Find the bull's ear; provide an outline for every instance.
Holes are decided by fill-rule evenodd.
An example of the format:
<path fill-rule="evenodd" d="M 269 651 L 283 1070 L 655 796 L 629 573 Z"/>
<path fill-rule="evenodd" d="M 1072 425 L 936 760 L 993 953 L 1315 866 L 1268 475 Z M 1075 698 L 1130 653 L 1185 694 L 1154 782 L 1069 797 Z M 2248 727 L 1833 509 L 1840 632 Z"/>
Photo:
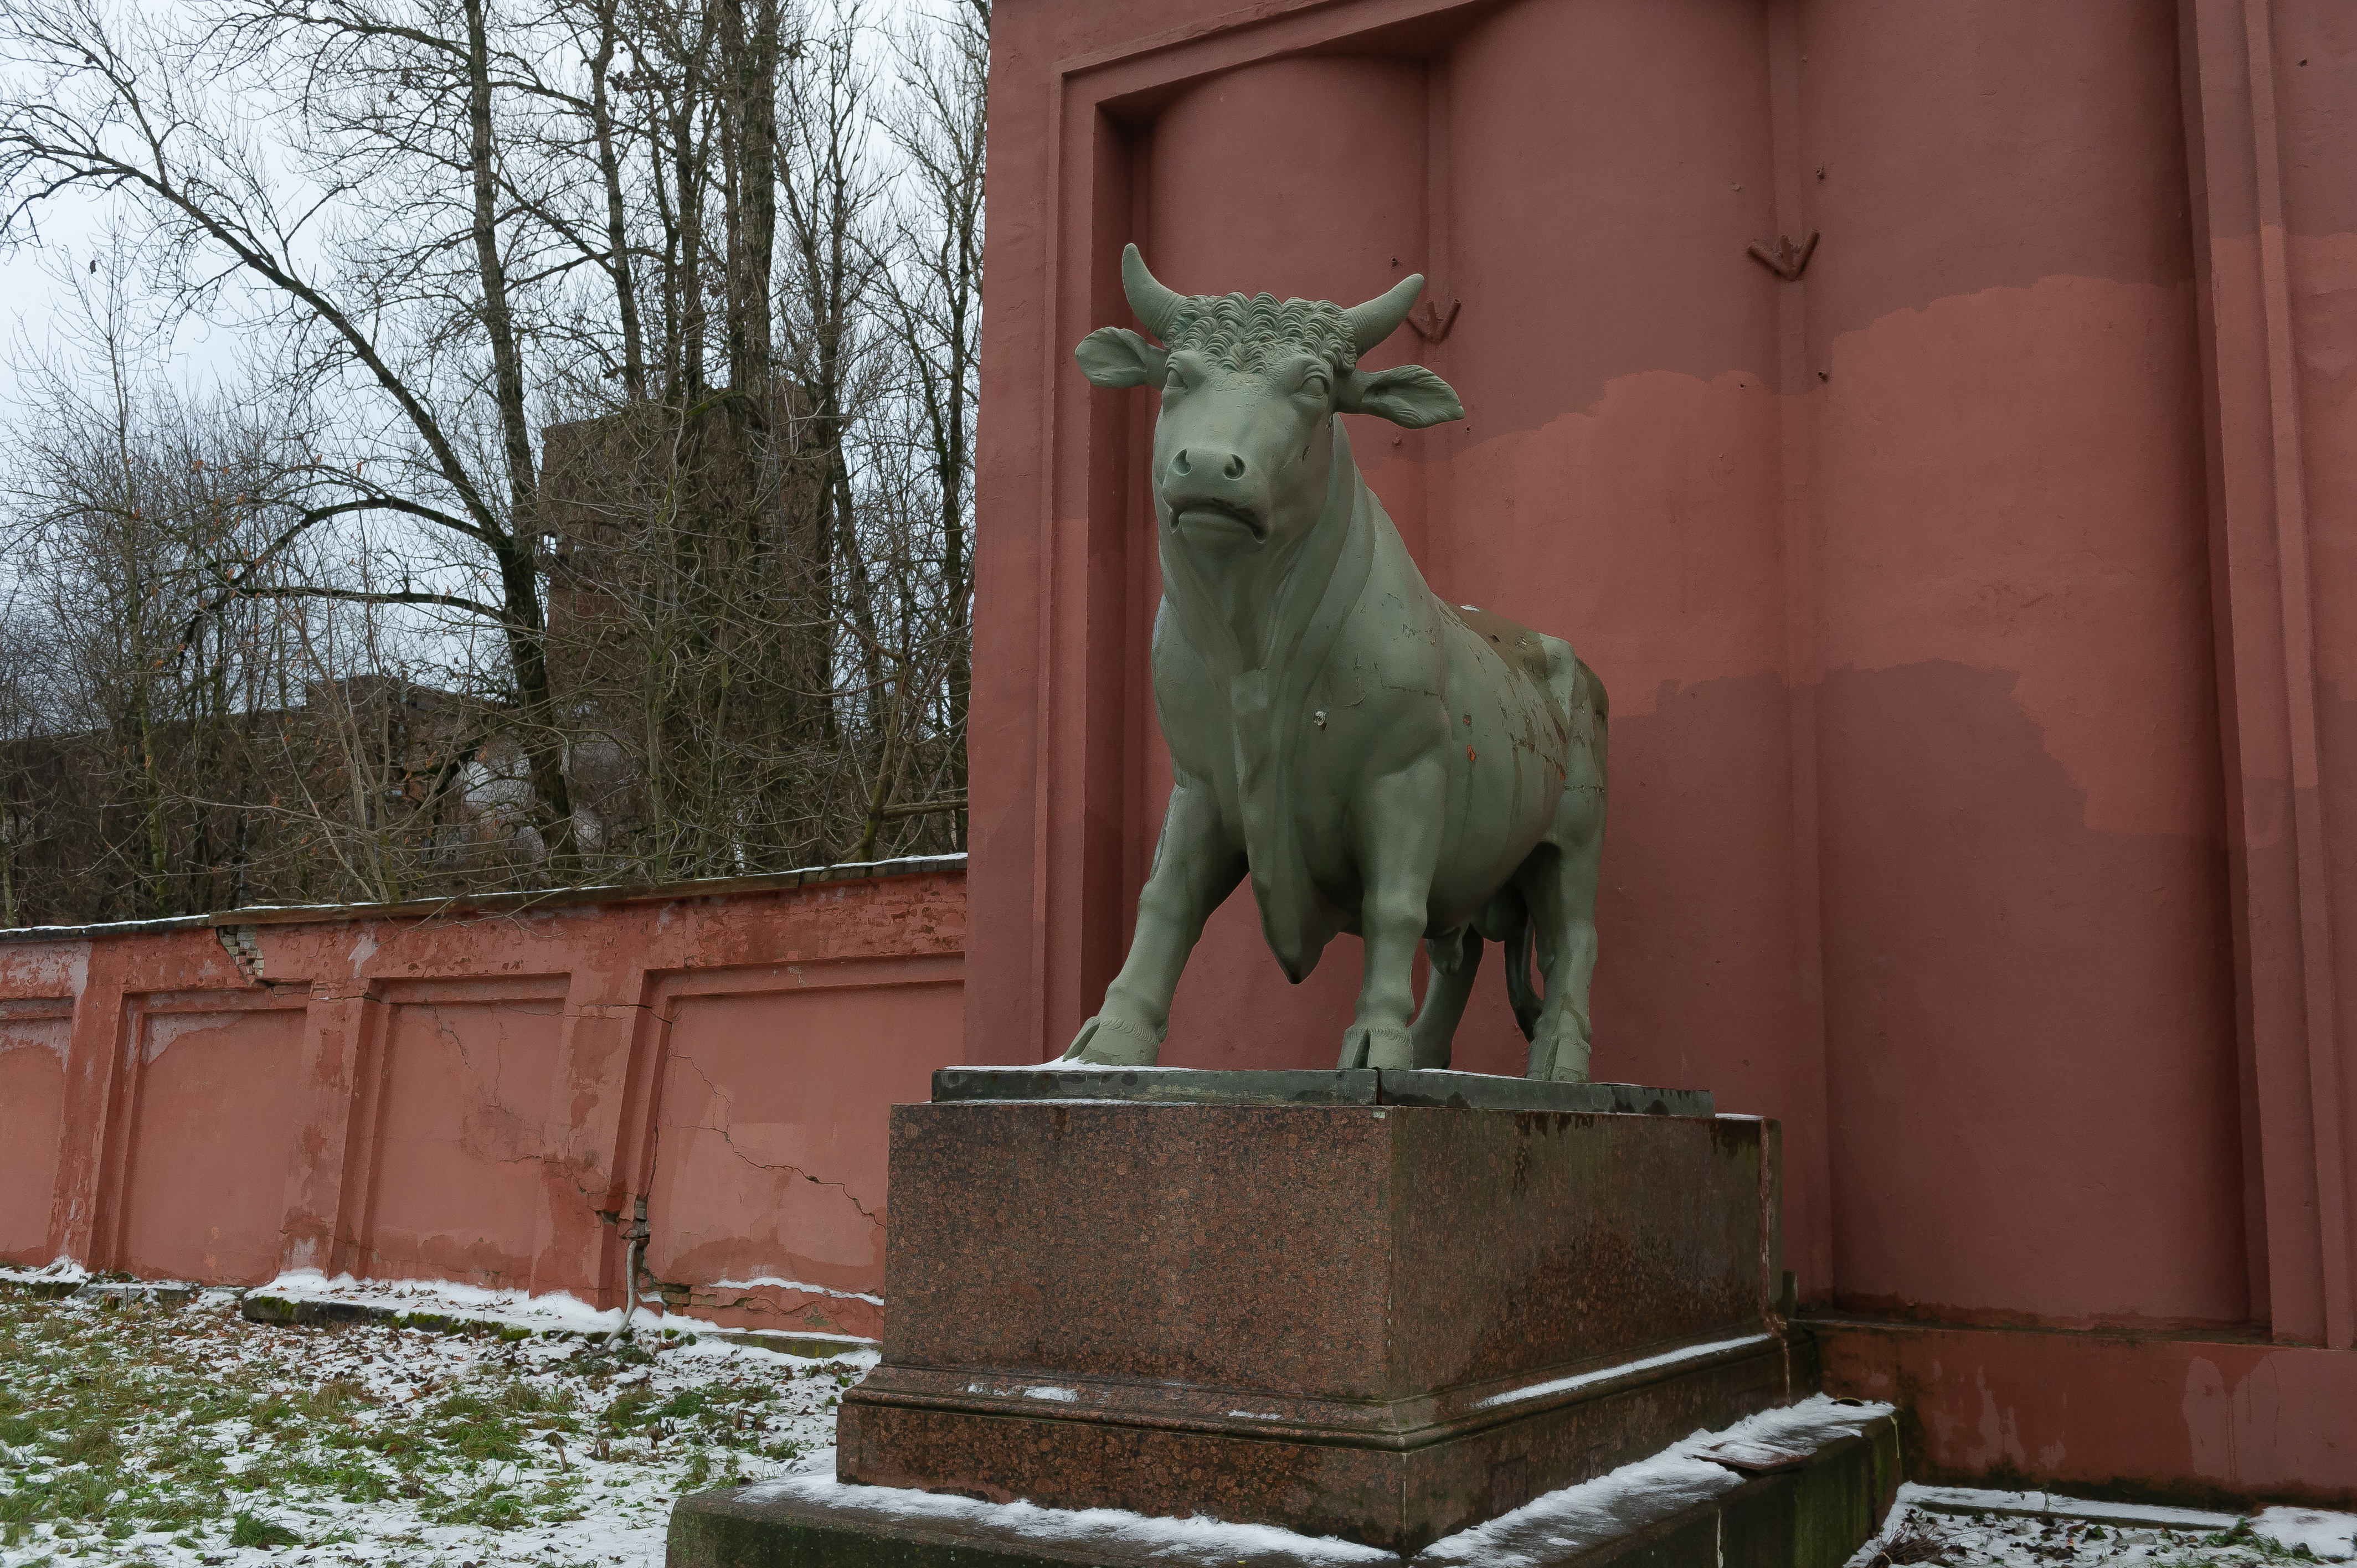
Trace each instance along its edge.
<path fill-rule="evenodd" d="M 1445 381 L 1423 366 L 1410 365 L 1372 372 L 1354 370 L 1344 383 L 1337 404 L 1345 412 L 1360 413 L 1383 418 L 1407 428 L 1419 428 L 1464 417 L 1464 410 L 1457 393 Z"/>
<path fill-rule="evenodd" d="M 1159 385 L 1167 374 L 1167 350 L 1148 342 L 1137 333 L 1125 328 L 1104 328 L 1092 332 L 1075 348 L 1075 358 L 1088 381 L 1100 387 L 1125 387 L 1144 384 Z"/>

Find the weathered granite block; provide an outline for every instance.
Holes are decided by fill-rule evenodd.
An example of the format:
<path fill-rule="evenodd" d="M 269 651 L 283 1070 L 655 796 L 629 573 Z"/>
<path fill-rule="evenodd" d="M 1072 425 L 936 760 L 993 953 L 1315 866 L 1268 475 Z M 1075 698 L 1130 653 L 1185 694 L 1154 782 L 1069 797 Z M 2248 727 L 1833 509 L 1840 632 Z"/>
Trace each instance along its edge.
<path fill-rule="evenodd" d="M 1335 1568 L 1342 1557 L 1330 1541 L 1259 1532 L 1250 1536 L 1153 1532 L 1118 1515 L 1029 1510 L 1009 1517 L 974 1503 L 942 1510 L 911 1508 L 907 1492 L 823 1485 L 796 1477 L 683 1498 L 674 1509 L 668 1538 L 667 1568 Z M 1710 1496 L 1667 1490 L 1620 1494 L 1619 1507 L 1580 1513 L 1576 1523 L 1545 1505 L 1491 1528 L 1486 1539 L 1445 1538 L 1414 1557 L 1368 1552 L 1361 1568 L 1467 1568 L 1503 1559 L 1549 1568 L 1840 1568 L 1881 1525 L 1893 1501 L 1900 1470 L 1897 1422 L 1886 1412 L 1861 1421 L 1855 1432 L 1801 1444 L 1793 1464 L 1736 1480 Z"/>
<path fill-rule="evenodd" d="M 1095 1100 L 969 1101 L 895 1108 L 885 1359 L 844 1402 L 838 1438 L 842 1479 L 1047 1504 L 1261 1520 L 1404 1551 L 1813 1387 L 1813 1360 L 1781 1330 L 1774 1123 L 1750 1119 L 1360 1104 L 1222 1104 Z"/>

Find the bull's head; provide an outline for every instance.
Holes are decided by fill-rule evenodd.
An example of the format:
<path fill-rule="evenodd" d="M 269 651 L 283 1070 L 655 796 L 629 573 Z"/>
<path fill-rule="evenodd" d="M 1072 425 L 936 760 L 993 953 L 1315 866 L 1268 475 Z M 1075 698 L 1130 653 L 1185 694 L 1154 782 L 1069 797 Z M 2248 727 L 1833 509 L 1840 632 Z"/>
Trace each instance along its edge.
<path fill-rule="evenodd" d="M 1424 285 L 1422 275 L 1410 275 L 1381 296 L 1346 310 L 1327 301 L 1180 295 L 1156 281 L 1133 243 L 1124 251 L 1124 285 L 1135 316 L 1164 346 L 1121 328 L 1099 328 L 1077 346 L 1076 358 L 1088 380 L 1099 386 L 1156 385 L 1163 394 L 1151 461 L 1160 525 L 1191 547 L 1213 550 L 1252 549 L 1300 536 L 1316 520 L 1326 498 L 1336 413 L 1360 413 L 1415 429 L 1464 415 L 1454 390 L 1430 371 L 1415 365 L 1372 372 L 1358 368 L 1358 359 L 1398 328 Z"/>

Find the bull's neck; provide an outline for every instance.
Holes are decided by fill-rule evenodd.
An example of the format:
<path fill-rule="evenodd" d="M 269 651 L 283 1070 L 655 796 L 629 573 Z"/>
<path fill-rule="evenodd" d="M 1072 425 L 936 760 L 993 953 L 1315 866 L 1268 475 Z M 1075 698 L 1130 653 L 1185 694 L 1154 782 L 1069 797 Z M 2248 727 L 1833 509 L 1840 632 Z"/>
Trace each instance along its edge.
<path fill-rule="evenodd" d="M 1200 654 L 1229 676 L 1266 667 L 1288 628 L 1316 605 L 1348 541 L 1361 479 L 1343 425 L 1333 418 L 1328 483 L 1320 512 L 1312 526 L 1260 550 L 1215 556 L 1186 549 L 1170 529 L 1163 529 L 1160 553 L 1165 590 L 1181 626 Z"/>

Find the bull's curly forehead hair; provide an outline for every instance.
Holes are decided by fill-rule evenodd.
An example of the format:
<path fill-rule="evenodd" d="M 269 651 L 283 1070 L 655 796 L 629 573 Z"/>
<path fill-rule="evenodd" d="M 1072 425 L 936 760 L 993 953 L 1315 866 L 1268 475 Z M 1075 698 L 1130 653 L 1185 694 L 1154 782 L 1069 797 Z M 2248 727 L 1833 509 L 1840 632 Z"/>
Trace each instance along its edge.
<path fill-rule="evenodd" d="M 1196 352 L 1223 369 L 1250 372 L 1265 370 L 1275 359 L 1303 350 L 1326 360 L 1337 373 L 1347 374 L 1355 367 L 1359 352 L 1352 326 L 1344 310 L 1331 302 L 1290 298 L 1281 302 L 1265 292 L 1248 297 L 1243 295 L 1179 296 L 1168 320 L 1165 342 L 1170 352 Z"/>
<path fill-rule="evenodd" d="M 1122 263 L 1124 292 L 1139 322 L 1171 351 L 1197 351 L 1239 368 L 1261 368 L 1279 349 L 1324 354 L 1339 375 L 1354 372 L 1359 356 L 1380 343 L 1401 324 L 1423 283 L 1422 274 L 1409 274 L 1380 296 L 1346 309 L 1329 301 L 1277 300 L 1269 295 L 1184 295 L 1155 280 L 1134 242 L 1124 248 Z"/>

